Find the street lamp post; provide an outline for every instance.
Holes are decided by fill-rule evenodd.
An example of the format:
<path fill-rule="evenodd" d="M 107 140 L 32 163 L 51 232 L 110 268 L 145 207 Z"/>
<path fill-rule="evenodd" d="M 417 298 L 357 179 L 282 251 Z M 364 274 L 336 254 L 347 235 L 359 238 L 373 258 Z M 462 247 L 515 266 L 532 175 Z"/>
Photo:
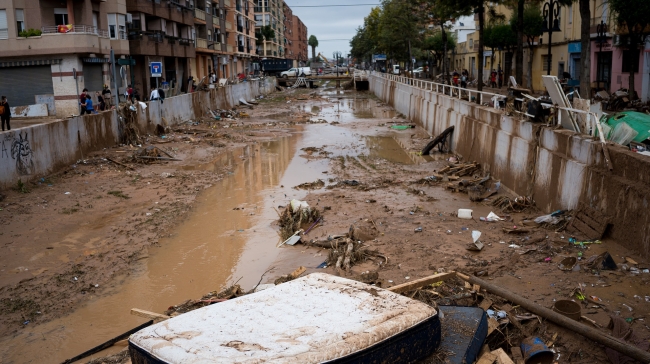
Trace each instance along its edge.
<path fill-rule="evenodd" d="M 600 88 L 601 82 L 604 81 L 601 77 L 602 77 L 601 61 L 602 55 L 602 46 L 606 39 L 607 27 L 606 23 L 602 20 L 597 26 L 597 41 L 599 44 L 599 51 L 597 61 L 597 79 L 598 87 Z"/>
<path fill-rule="evenodd" d="M 339 75 L 339 66 L 338 68 L 339 61 L 338 61 L 342 54 L 340 51 L 335 51 L 333 54 L 333 59 L 334 57 L 336 61 L 335 68 L 336 66 L 337 78 Z"/>
<path fill-rule="evenodd" d="M 547 66 L 547 75 L 551 75 L 551 51 L 552 33 L 561 31 L 559 25 L 559 21 L 560 5 L 558 0 L 549 0 L 543 7 L 543 15 L 544 19 L 542 25 L 542 32 L 548 32 L 549 38 L 548 43 Z"/>

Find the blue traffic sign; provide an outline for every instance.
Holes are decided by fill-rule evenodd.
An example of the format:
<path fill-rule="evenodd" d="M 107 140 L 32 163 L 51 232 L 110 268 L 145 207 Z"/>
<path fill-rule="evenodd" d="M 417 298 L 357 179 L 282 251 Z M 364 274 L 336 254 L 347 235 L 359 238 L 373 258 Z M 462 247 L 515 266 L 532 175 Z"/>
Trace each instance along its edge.
<path fill-rule="evenodd" d="M 150 62 L 150 65 L 151 77 L 161 77 L 162 75 L 162 62 Z"/>

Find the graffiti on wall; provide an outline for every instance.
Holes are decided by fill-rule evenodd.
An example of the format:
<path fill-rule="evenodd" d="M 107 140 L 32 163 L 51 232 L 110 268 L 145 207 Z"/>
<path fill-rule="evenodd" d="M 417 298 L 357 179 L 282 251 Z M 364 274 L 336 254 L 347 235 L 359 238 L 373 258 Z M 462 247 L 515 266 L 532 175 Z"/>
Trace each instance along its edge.
<path fill-rule="evenodd" d="M 19 132 L 15 133 L 9 132 L 4 134 L 4 136 L 0 142 L 0 159 L 11 159 L 15 160 L 16 169 L 19 175 L 29 175 L 33 173 L 34 166 L 33 157 L 33 153 L 28 138 L 28 133 L 26 132 Z"/>

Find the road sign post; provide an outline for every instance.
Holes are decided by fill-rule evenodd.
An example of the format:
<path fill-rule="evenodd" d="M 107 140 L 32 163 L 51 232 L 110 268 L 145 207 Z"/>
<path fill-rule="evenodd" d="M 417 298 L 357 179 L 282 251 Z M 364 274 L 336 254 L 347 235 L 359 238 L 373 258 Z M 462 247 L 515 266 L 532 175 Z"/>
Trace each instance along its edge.
<path fill-rule="evenodd" d="M 156 78 L 156 88 L 158 88 L 158 78 L 162 77 L 162 62 L 150 62 L 150 66 L 151 76 L 152 77 Z"/>

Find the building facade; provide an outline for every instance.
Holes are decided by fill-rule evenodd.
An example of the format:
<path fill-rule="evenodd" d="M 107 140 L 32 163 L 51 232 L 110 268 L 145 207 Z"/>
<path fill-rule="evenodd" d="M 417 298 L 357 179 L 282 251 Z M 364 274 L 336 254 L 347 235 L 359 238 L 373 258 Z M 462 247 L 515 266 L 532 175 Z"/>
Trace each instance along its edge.
<path fill-rule="evenodd" d="M 256 30 L 264 26 L 269 26 L 275 31 L 275 37 L 271 39 L 265 39 L 257 45 L 256 54 L 262 58 L 285 58 L 285 47 L 284 12 L 284 1 L 280 0 L 255 0 L 254 15 Z"/>
<path fill-rule="evenodd" d="M 126 8 L 132 20 L 128 26 L 128 35 L 130 56 L 135 62 L 129 82 L 144 98 L 148 96 L 152 88 L 157 87 L 169 88 L 178 92 L 186 90 L 188 76 L 193 71 L 190 61 L 196 57 L 195 43 L 194 20 L 195 13 L 191 2 L 187 0 L 160 2 L 148 0 L 128 0 Z M 150 66 L 152 62 L 160 62 L 162 66 L 162 77 L 152 77 Z"/>
<path fill-rule="evenodd" d="M 0 6 L 0 94 L 7 96 L 11 106 L 20 106 L 47 102 L 50 115 L 66 116 L 79 113 L 78 90 L 101 91 L 104 84 L 109 84 L 109 55 L 112 47 L 118 59 L 129 55 L 129 42 L 127 38 L 127 13 L 126 0 L 85 0 L 81 1 L 65 0 L 2 0 Z"/>
<path fill-rule="evenodd" d="M 300 19 L 300 18 L 292 14 L 291 9 L 285 4 L 284 12 L 285 20 L 285 30 L 286 58 L 294 60 L 294 67 L 306 66 L 308 61 L 308 45 L 307 28 Z"/>
<path fill-rule="evenodd" d="M 635 84 L 635 90 L 640 98 L 644 101 L 650 100 L 650 38 L 641 49 L 629 51 L 625 45 L 626 36 L 614 23 L 608 24 L 612 19 L 606 0 L 596 0 L 590 3 L 591 16 L 590 23 L 591 53 L 590 62 L 591 66 L 590 73 L 593 88 L 602 88 L 611 93 L 622 88 L 628 89 L 630 73 L 628 58 L 633 57 Z M 551 67 L 550 74 L 562 78 L 565 72 L 569 74 L 572 80 L 579 80 L 581 69 L 581 40 L 580 36 L 581 20 L 577 3 L 560 8 L 558 19 L 560 31 L 551 33 Z M 519 84 L 526 85 L 528 61 L 532 60 L 531 84 L 534 90 L 544 90 L 542 76 L 548 73 L 548 52 L 549 34 L 545 33 L 540 37 L 535 37 L 531 48 L 524 39 L 524 80 L 517 80 Z M 467 69 L 474 78 L 477 73 L 477 51 L 478 31 L 467 34 L 466 42 L 458 41 L 452 63 L 456 69 Z M 507 72 L 514 74 L 513 52 L 506 50 L 496 50 L 494 55 L 487 47 L 484 52 L 484 81 L 486 81 L 492 68 L 496 69 L 500 66 Z M 598 42 L 597 26 L 602 22 L 608 26 L 603 43 Z M 495 9 L 509 19 L 512 13 L 510 8 L 500 5 Z"/>

